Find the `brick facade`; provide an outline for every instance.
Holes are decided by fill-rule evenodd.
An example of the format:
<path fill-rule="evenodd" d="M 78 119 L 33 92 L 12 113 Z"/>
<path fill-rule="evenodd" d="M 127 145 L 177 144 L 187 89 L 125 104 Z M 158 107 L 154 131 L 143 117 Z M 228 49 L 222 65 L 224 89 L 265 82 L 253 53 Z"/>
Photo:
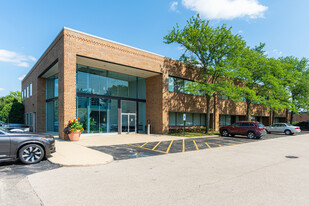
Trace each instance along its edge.
<path fill-rule="evenodd" d="M 193 79 L 193 75 L 192 70 L 185 68 L 176 61 L 152 53 L 137 49 L 65 28 L 60 33 L 54 41 L 23 80 L 22 85 L 22 89 L 32 82 L 33 86 L 33 96 L 23 101 L 24 103 L 26 112 L 37 112 L 37 132 L 46 132 L 46 84 L 45 79 L 40 77 L 42 74 L 53 62 L 58 61 L 59 95 L 58 99 L 59 103 L 59 134 L 61 138 L 65 138 L 63 131 L 67 121 L 76 117 L 76 72 L 77 56 L 82 56 L 106 61 L 137 68 L 147 71 L 155 72 L 155 75 L 146 79 L 146 119 L 151 121 L 153 133 L 167 133 L 169 128 L 168 123 L 169 117 L 169 111 L 181 112 L 206 113 L 206 101 L 205 97 L 169 92 L 168 89 L 168 79 L 169 75 Z M 238 102 L 236 103 L 229 100 L 221 100 L 216 98 L 211 101 L 218 101 L 217 108 L 211 108 L 211 125 L 215 130 L 219 130 L 219 114 L 241 115 L 245 115 L 246 107 L 245 103 Z M 254 105 L 253 110 L 251 115 L 258 116 L 269 117 L 269 112 L 262 105 Z M 277 116 L 285 117 L 285 112 Z"/>

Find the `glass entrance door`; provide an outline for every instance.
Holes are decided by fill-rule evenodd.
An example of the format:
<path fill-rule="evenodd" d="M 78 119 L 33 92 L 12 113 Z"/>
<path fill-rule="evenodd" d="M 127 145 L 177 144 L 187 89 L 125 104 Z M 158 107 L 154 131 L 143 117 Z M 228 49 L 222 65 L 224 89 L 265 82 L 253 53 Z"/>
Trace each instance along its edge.
<path fill-rule="evenodd" d="M 121 114 L 122 118 L 121 116 L 122 133 L 136 133 L 136 114 L 132 113 L 123 113 Z"/>

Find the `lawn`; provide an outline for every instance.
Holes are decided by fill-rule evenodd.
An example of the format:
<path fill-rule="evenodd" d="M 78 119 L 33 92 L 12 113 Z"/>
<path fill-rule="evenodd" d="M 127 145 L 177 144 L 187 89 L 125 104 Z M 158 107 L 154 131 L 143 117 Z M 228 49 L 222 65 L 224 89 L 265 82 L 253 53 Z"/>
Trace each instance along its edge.
<path fill-rule="evenodd" d="M 204 132 L 185 132 L 185 133 L 184 135 L 181 131 L 181 133 L 173 133 L 167 134 L 171 136 L 187 137 L 195 137 L 208 136 L 219 135 L 219 132 L 209 132 L 209 134 L 205 134 Z"/>

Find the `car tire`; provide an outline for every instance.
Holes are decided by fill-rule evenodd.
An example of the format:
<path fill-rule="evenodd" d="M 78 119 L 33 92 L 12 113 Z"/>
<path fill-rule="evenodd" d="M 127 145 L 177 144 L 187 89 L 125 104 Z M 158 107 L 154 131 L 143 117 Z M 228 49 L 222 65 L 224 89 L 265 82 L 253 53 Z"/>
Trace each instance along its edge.
<path fill-rule="evenodd" d="M 294 134 L 290 131 L 292 130 L 288 130 L 288 129 L 284 131 L 285 135 L 291 135 Z"/>
<path fill-rule="evenodd" d="M 249 139 L 254 139 L 256 136 L 254 132 L 249 132 L 248 131 L 247 136 Z"/>
<path fill-rule="evenodd" d="M 229 136 L 228 130 L 223 130 L 221 134 L 222 136 L 227 137 Z"/>
<path fill-rule="evenodd" d="M 45 157 L 45 152 L 41 145 L 35 144 L 30 144 L 23 146 L 19 151 L 19 153 L 18 153 L 20 161 L 25 164 L 35 164 L 39 162 Z"/>

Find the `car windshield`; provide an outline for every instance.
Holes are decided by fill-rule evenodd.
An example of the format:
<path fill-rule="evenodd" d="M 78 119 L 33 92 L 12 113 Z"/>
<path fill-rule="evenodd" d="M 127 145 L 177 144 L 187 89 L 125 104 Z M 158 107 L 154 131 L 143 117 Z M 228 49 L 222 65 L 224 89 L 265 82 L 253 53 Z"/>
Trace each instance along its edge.
<path fill-rule="evenodd" d="M 258 124 L 257 123 L 258 127 L 262 128 L 265 127 L 263 124 Z"/>
<path fill-rule="evenodd" d="M 286 123 L 287 126 L 292 126 L 294 125 L 290 124 Z"/>
<path fill-rule="evenodd" d="M 1 127 L 0 126 L 0 130 L 7 133 L 11 133 L 11 131 L 5 128 Z"/>

